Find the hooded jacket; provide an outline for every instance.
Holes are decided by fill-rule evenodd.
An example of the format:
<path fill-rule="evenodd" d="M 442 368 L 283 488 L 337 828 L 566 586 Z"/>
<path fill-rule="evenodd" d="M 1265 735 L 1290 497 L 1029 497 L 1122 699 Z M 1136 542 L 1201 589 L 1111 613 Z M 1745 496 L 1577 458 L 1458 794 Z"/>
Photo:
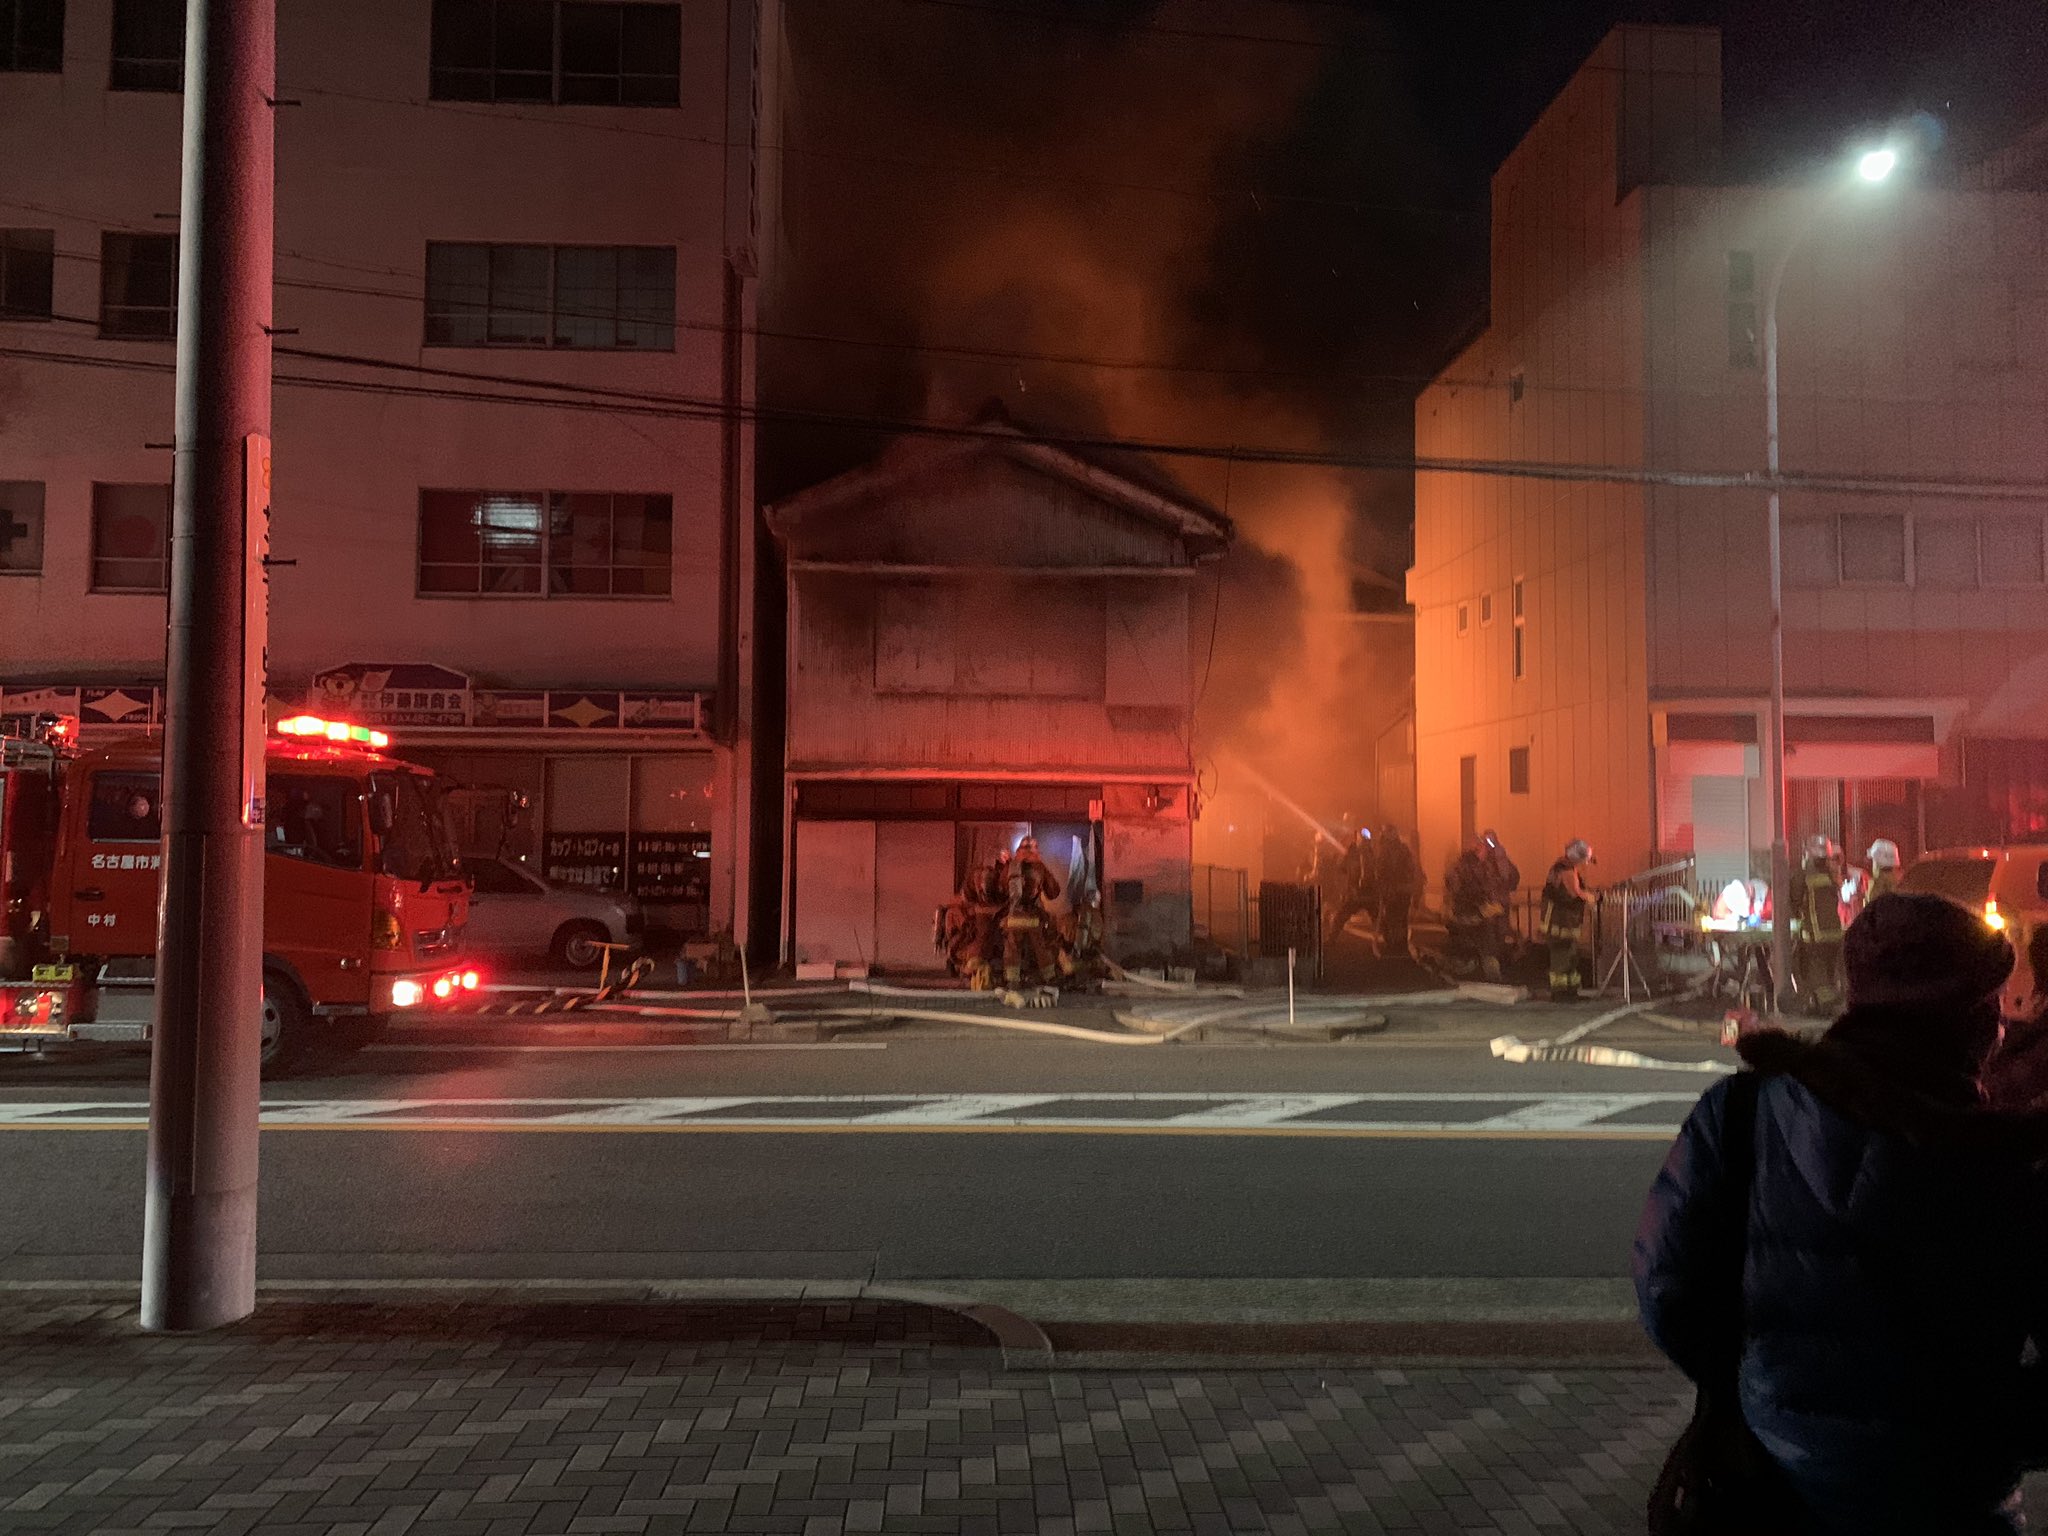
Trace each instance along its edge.
<path fill-rule="evenodd" d="M 1926 1018 L 1853 1008 L 1818 1043 L 1771 1031 L 1745 1038 L 1741 1053 L 1764 1078 L 1759 1089 L 1741 1316 L 1716 1292 L 1714 1254 L 1726 1230 L 1725 1082 L 1707 1091 L 1689 1118 L 1652 1190 L 1635 1244 L 1634 1269 L 1642 1320 L 1657 1346 L 1696 1382 L 1725 1376 L 1725 1362 L 1739 1357 L 1738 1396 L 1748 1424 L 1800 1493 L 1823 1531 L 1871 1535 L 2010 1530 L 1999 1510 L 2044 1442 L 2042 1389 L 2022 1358 L 2029 1337 L 2048 1337 L 2048 1116 L 1993 1113 L 1976 1081 L 1985 1050 Z"/>

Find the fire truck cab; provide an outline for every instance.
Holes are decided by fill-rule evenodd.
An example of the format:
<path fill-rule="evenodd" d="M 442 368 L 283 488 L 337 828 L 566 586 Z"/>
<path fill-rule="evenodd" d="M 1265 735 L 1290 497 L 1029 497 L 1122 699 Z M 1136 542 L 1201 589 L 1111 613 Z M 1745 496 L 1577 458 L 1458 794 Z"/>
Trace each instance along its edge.
<path fill-rule="evenodd" d="M 382 732 L 296 715 L 279 723 L 267 751 L 262 1048 L 266 1069 L 280 1068 L 324 1046 L 359 1043 L 377 1021 L 474 991 L 478 974 L 458 962 L 469 898 L 431 772 L 385 754 Z M 62 722 L 26 738 L 0 738 L 0 1050 L 44 1049 L 69 1041 L 140 1042 L 148 1039 L 152 1011 L 162 846 L 160 743 L 137 739 L 74 752 Z"/>

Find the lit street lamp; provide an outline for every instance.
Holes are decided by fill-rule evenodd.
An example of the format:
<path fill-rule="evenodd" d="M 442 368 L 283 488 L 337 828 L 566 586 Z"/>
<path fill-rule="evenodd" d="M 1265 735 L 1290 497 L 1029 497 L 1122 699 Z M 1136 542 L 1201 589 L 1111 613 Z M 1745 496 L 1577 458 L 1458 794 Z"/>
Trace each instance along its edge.
<path fill-rule="evenodd" d="M 1783 1014 L 1790 989 L 1790 867 L 1786 821 L 1782 542 L 1780 490 L 1780 417 L 1777 314 L 1781 287 L 1792 254 L 1841 193 L 1837 189 L 1812 203 L 1781 249 L 1770 273 L 1764 296 L 1763 332 L 1768 493 L 1768 545 L 1770 610 L 1769 785 L 1772 807 L 1771 889 L 1773 913 L 1771 956 L 1774 1013 Z M 1854 168 L 1862 183 L 1883 183 L 1898 165 L 1899 155 L 1893 148 L 1881 147 L 1860 154 Z"/>

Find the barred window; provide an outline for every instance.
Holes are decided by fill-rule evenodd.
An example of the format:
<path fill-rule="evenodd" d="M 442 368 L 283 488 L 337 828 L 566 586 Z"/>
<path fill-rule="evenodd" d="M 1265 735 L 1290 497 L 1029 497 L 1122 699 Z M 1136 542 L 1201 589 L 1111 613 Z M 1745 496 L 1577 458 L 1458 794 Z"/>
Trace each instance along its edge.
<path fill-rule="evenodd" d="M 653 351 L 673 351 L 675 326 L 675 252 L 672 246 L 587 246 L 501 245 L 434 242 L 427 247 L 427 293 L 424 340 L 428 346 L 511 347 Z"/>
<path fill-rule="evenodd" d="M 0 229 L 0 319 L 47 319 L 53 316 L 54 231 L 46 229 Z"/>
<path fill-rule="evenodd" d="M 179 92 L 183 86 L 185 15 L 185 0 L 114 0 L 109 88 L 118 91 Z"/>
<path fill-rule="evenodd" d="M 608 492 L 431 490 L 421 492 L 418 591 L 431 596 L 586 597 L 668 596 L 672 588 L 672 499 L 668 495 Z"/>
<path fill-rule="evenodd" d="M 91 590 L 96 592 L 161 593 L 168 589 L 171 488 L 167 485 L 137 484 L 94 484 L 92 500 Z"/>
<path fill-rule="evenodd" d="M 111 338 L 174 339 L 176 332 L 177 267 L 177 235 L 107 232 L 102 234 L 100 335 Z"/>
<path fill-rule="evenodd" d="M 520 103 L 675 107 L 680 101 L 681 6 L 673 3 L 619 3 L 615 0 L 435 0 L 432 16 L 430 94 L 438 100 Z"/>
<path fill-rule="evenodd" d="M 61 73 L 65 11 L 64 0 L 0 0 L 0 72 Z"/>

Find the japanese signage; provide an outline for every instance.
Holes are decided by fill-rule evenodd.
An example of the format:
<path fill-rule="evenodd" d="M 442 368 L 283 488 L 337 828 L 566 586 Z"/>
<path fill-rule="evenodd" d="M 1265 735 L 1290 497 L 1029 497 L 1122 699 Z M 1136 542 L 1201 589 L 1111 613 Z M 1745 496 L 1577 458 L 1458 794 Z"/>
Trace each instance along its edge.
<path fill-rule="evenodd" d="M 241 813 L 244 827 L 260 831 L 265 827 L 268 649 L 268 563 L 270 545 L 272 465 L 270 440 L 263 434 L 250 434 L 245 438 L 244 527 L 242 783 Z"/>
<path fill-rule="evenodd" d="M 636 833 L 631 837 L 627 867 L 627 892 L 640 899 L 709 902 L 710 836 L 706 833 Z"/>
<path fill-rule="evenodd" d="M 459 726 L 469 723 L 471 684 L 468 675 L 430 664 L 401 664 L 379 665 L 354 663 L 317 673 L 308 694 L 308 706 L 358 723 L 392 726 Z"/>
<path fill-rule="evenodd" d="M 350 664 L 322 670 L 300 698 L 287 688 L 281 706 L 385 728 L 460 728 L 489 730 L 624 731 L 699 734 L 708 726 L 708 697 L 702 693 L 478 688 L 466 674 L 432 664 Z M 0 717 L 31 719 L 40 714 L 75 715 L 86 729 L 161 727 L 165 713 L 162 686 L 141 683 L 123 686 L 23 685 L 0 688 Z M 251 642 L 252 687 L 267 661 Z M 263 586 L 252 555 L 251 581 L 259 595 Z"/>
<path fill-rule="evenodd" d="M 553 883 L 588 889 L 615 891 L 623 888 L 627 838 L 622 832 L 549 832 L 545 841 L 544 877 Z"/>

